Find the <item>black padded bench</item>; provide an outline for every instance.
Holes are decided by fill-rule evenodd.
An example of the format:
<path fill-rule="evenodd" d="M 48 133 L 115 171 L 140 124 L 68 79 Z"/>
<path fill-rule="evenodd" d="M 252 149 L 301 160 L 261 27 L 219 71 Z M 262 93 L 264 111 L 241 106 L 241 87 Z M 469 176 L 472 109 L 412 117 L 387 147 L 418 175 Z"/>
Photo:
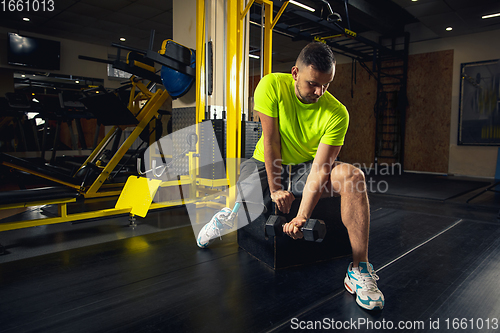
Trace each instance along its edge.
<path fill-rule="evenodd" d="M 4 192 L 0 192 L 0 210 L 5 206 L 9 208 L 14 208 L 32 206 L 36 205 L 29 203 L 46 202 L 54 203 L 64 201 L 75 201 L 79 194 L 77 190 L 63 187 L 45 187 L 41 188 L 20 190 L 16 190 Z M 18 206 L 16 207 L 10 207 L 12 206 Z"/>
<path fill-rule="evenodd" d="M 279 269 L 313 263 L 351 255 L 352 251 L 346 228 L 342 222 L 340 211 L 340 197 L 322 198 L 318 203 L 313 212 L 311 218 L 321 219 L 325 222 L 327 229 L 327 233 L 324 239 L 321 243 L 309 242 L 302 240 L 295 240 L 285 235 L 266 239 L 265 234 L 265 224 L 271 211 L 268 207 L 268 213 L 262 215 L 254 221 L 242 228 L 238 229 L 238 243 L 240 247 L 256 258 L 274 269 Z M 286 215 L 287 221 L 291 220 L 296 216 L 300 203 L 300 198 L 297 198 L 292 205 L 291 212 Z M 239 213 L 242 214 L 242 208 Z"/>
<path fill-rule="evenodd" d="M 15 168 L 19 170 L 27 171 L 35 175 L 39 175 L 45 178 L 50 179 L 57 179 L 63 182 L 74 185 L 80 185 L 81 180 L 72 177 L 63 173 L 55 167 L 48 165 L 38 165 L 23 159 L 4 153 L 0 153 L 0 163 L 6 166 Z"/>

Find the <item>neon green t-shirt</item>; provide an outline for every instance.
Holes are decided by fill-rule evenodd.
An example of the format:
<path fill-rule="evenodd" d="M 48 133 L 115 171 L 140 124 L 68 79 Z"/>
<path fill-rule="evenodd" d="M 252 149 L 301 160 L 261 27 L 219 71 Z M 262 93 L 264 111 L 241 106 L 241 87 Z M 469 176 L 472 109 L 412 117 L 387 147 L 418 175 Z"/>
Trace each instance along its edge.
<path fill-rule="evenodd" d="M 281 158 L 284 165 L 301 163 L 313 160 L 315 156 L 320 143 L 336 146 L 342 146 L 348 126 L 349 116 L 347 109 L 334 97 L 327 90 L 316 103 L 308 104 L 302 103 L 295 94 L 294 80 L 291 74 L 275 73 L 264 76 L 260 81 L 255 91 L 254 98 L 254 109 L 268 116 L 279 118 L 279 128 L 281 139 Z M 253 157 L 264 163 L 264 145 L 262 136 L 256 146 Z"/>

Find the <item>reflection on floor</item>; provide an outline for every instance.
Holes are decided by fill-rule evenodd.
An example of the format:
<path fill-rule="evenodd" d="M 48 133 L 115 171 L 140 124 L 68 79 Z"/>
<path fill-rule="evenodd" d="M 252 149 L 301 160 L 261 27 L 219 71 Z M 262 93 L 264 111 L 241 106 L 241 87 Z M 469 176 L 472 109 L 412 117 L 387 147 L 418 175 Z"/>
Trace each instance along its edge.
<path fill-rule="evenodd" d="M 497 193 L 487 192 L 466 205 L 466 200 L 482 189 L 478 189 L 443 201 L 384 194 L 370 194 L 371 214 L 370 258 L 380 277 L 379 286 L 386 296 L 386 308 L 380 312 L 367 312 L 357 306 L 353 297 L 343 287 L 343 278 L 350 259 L 346 258 L 275 272 L 237 247 L 235 233 L 223 237 L 207 250 L 197 249 L 189 219 L 183 207 L 150 213 L 136 228 L 128 227 L 127 216 L 91 222 L 46 226 L 0 233 L 0 241 L 9 253 L 0 257 L 0 320 L 2 332 L 239 332 L 288 331 L 301 328 L 331 329 L 341 327 L 340 331 L 357 330 L 365 332 L 389 331 L 391 324 L 395 331 L 454 332 L 457 317 L 467 332 L 498 332 L 500 313 L 500 289 L 496 287 L 500 270 L 500 222 L 496 219 L 500 208 L 500 198 Z"/>

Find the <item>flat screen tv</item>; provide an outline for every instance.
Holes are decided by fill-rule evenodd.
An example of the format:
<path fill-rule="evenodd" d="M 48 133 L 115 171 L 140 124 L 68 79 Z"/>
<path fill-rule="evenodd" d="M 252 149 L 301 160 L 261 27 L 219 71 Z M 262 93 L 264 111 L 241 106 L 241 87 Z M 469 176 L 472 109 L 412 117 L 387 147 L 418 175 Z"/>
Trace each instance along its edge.
<path fill-rule="evenodd" d="M 58 41 L 32 37 L 22 36 L 16 33 L 8 33 L 7 42 L 8 40 L 8 64 L 40 69 L 53 70 L 60 70 L 60 42 Z"/>

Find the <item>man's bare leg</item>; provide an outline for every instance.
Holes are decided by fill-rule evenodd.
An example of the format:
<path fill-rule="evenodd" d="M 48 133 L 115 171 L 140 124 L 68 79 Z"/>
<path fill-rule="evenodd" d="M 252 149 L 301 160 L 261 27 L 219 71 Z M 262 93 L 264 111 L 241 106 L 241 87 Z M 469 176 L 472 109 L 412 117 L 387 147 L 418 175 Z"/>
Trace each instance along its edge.
<path fill-rule="evenodd" d="M 368 262 L 368 252 L 369 232 L 370 218 L 369 205 L 364 174 L 361 170 L 349 164 L 336 162 L 330 176 L 331 188 L 332 192 L 327 195 L 340 195 L 341 199 L 341 213 L 343 222 L 348 231 L 353 254 L 353 267 L 357 267 L 360 262 Z M 324 197 L 328 194 L 323 193 Z"/>

